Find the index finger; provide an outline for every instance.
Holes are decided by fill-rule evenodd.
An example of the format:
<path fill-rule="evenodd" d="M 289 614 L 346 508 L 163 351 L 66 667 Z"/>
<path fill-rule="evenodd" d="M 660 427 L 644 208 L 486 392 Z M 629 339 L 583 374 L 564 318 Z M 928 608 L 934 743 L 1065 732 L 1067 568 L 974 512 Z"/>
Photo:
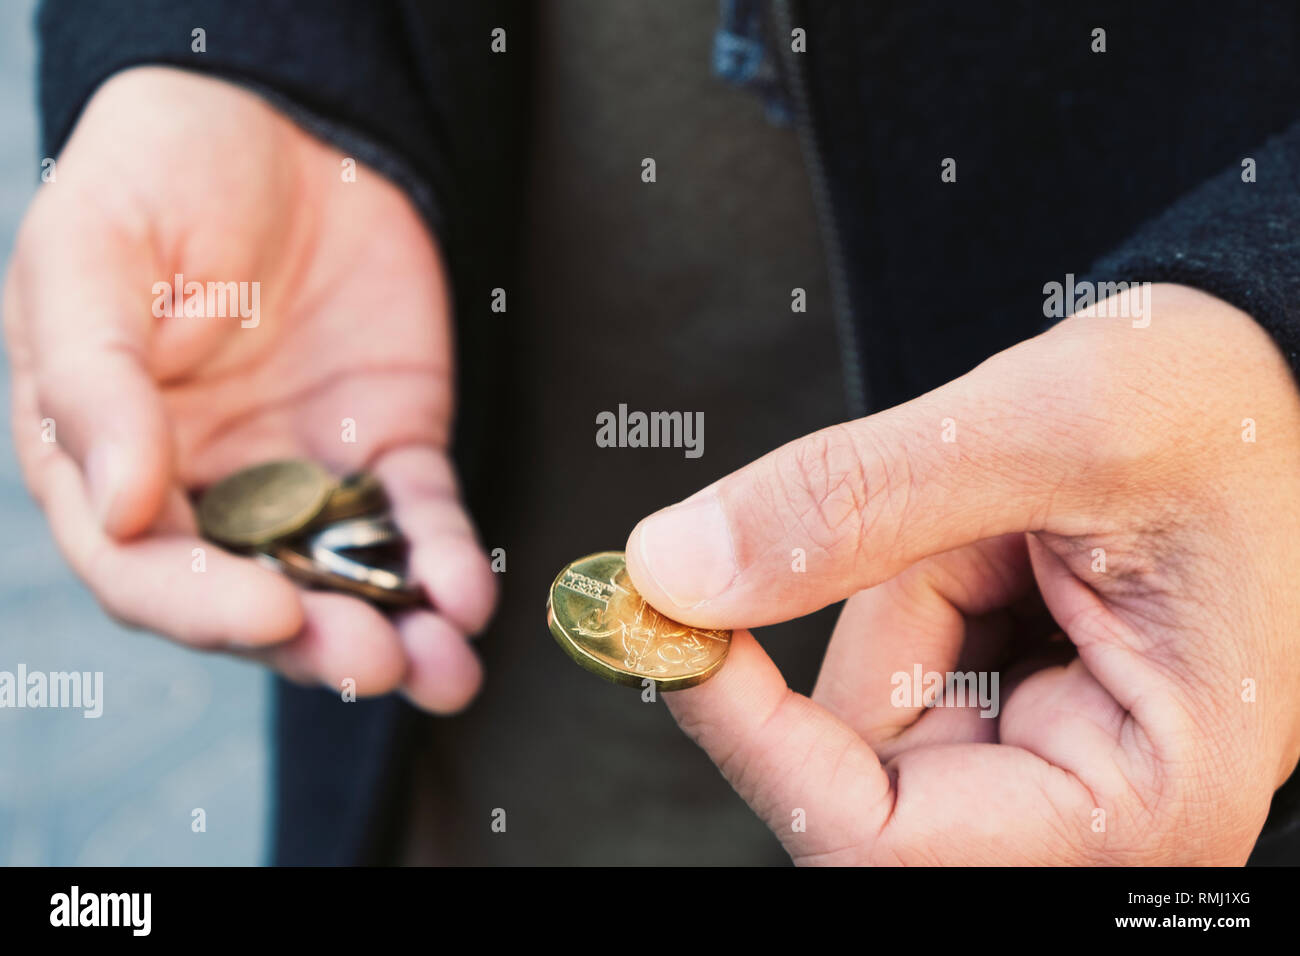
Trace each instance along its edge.
<path fill-rule="evenodd" d="M 703 748 L 743 799 L 764 820 L 798 862 L 858 863 L 870 852 L 893 809 L 894 792 L 879 759 L 862 738 L 823 707 L 789 689 L 777 667 L 748 631 L 735 631 L 726 663 L 710 680 L 686 690 L 664 694 L 664 700 L 682 729 Z"/>

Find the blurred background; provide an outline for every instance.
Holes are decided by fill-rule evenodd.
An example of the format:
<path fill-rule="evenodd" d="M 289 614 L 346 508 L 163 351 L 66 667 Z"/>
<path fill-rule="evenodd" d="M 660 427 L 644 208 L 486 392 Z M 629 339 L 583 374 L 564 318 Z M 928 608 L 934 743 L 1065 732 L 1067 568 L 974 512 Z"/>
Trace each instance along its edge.
<path fill-rule="evenodd" d="M 262 670 L 224 658 L 184 651 L 152 636 L 129 631 L 112 623 L 62 562 L 41 515 L 25 491 L 7 431 L 0 454 L 0 671 L 103 671 L 103 716 L 87 720 L 79 710 L 0 708 L 0 865 L 256 864 L 263 862 L 269 807 L 269 681 Z M 0 5 L 0 261 L 7 263 L 22 213 L 41 182 L 36 110 L 34 31 L 35 0 L 8 0 Z M 9 425 L 8 361 L 0 372 L 0 407 Z M 194 809 L 205 811 L 207 832 L 191 831 Z"/>

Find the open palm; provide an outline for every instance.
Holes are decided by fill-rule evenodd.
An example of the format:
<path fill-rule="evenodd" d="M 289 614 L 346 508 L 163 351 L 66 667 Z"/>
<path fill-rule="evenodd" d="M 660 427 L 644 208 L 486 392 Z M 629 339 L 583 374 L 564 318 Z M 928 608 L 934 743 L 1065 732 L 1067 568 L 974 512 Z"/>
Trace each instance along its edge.
<path fill-rule="evenodd" d="M 229 649 L 261 658 L 294 678 L 334 685 L 350 677 L 361 694 L 401 688 L 417 703 L 435 710 L 456 710 L 475 693 L 481 674 L 464 636 L 484 626 L 494 601 L 494 581 L 459 498 L 447 452 L 452 418 L 453 370 L 448 294 L 441 262 L 425 227 L 403 193 L 368 168 L 344 178 L 344 156 L 303 132 L 256 96 L 232 85 L 165 69 L 144 68 L 121 73 L 96 93 L 58 161 L 56 180 L 44 185 L 21 231 L 6 289 L 5 318 L 14 376 L 14 433 L 29 486 L 45 508 L 62 551 L 108 610 L 117 617 L 197 646 Z M 361 601 L 335 594 L 305 593 L 253 563 L 206 546 L 205 570 L 196 573 L 190 493 L 248 464 L 290 456 L 316 458 L 339 473 L 365 466 L 377 472 L 393 500 L 396 519 L 412 542 L 412 569 L 436 608 L 387 618 Z M 246 315 L 155 315 L 177 274 L 189 283 L 242 283 Z"/>

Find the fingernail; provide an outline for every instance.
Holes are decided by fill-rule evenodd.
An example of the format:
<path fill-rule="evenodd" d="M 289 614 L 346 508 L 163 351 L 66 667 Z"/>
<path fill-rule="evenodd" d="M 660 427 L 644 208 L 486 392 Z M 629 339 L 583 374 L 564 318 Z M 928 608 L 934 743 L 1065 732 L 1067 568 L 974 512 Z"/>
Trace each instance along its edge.
<path fill-rule="evenodd" d="M 710 491 L 649 517 L 641 527 L 639 548 L 642 562 L 661 590 L 680 608 L 694 608 L 722 594 L 736 578 L 738 569 L 728 523 L 717 494 Z"/>
<path fill-rule="evenodd" d="M 102 525 L 106 522 L 114 500 L 119 482 L 119 473 L 121 463 L 113 447 L 107 444 L 98 444 L 91 449 L 87 457 L 86 466 L 86 476 L 91 502 Z"/>

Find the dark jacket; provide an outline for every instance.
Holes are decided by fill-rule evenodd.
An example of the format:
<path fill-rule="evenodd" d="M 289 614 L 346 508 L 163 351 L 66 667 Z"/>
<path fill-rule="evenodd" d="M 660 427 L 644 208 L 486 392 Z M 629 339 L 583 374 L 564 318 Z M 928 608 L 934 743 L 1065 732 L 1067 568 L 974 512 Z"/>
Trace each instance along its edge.
<path fill-rule="evenodd" d="M 1288 2 L 1260 3 L 1248 14 L 1210 2 L 986 3 L 922 3 L 777 3 L 772 20 L 792 110 L 803 130 L 823 222 L 851 406 L 857 414 L 899 403 L 968 370 L 987 356 L 1042 329 L 1044 283 L 1074 275 L 1121 281 L 1175 281 L 1200 287 L 1248 312 L 1271 333 L 1295 369 L 1300 356 L 1300 198 L 1300 72 L 1295 68 L 1300 10 Z M 531 9 L 523 4 L 276 0 L 237 4 L 202 0 L 48 0 L 41 12 L 41 102 L 46 155 L 55 155 L 96 86 L 115 71 L 141 62 L 169 64 L 232 78 L 260 90 L 309 129 L 388 174 L 411 193 L 448 257 L 454 283 L 464 391 L 456 453 L 475 507 L 474 446 L 494 409 L 480 385 L 491 287 L 508 283 L 523 206 Z M 341 706 L 336 694 L 279 685 L 277 863 L 376 861 L 390 852 L 411 744 L 421 718 L 396 698 Z M 1300 790 L 1294 777 L 1279 793 L 1253 860 L 1269 862 L 1300 858 Z M 960 189 L 940 183 L 940 163 L 955 158 Z M 790 30 L 806 30 L 807 53 L 790 52 Z M 190 52 L 193 28 L 206 29 L 206 53 Z M 507 52 L 492 52 L 492 30 L 505 29 Z M 1243 183 L 1242 161 L 1254 159 L 1258 181 Z M 1095 28 L 1105 29 L 1105 52 L 1093 52 Z"/>

